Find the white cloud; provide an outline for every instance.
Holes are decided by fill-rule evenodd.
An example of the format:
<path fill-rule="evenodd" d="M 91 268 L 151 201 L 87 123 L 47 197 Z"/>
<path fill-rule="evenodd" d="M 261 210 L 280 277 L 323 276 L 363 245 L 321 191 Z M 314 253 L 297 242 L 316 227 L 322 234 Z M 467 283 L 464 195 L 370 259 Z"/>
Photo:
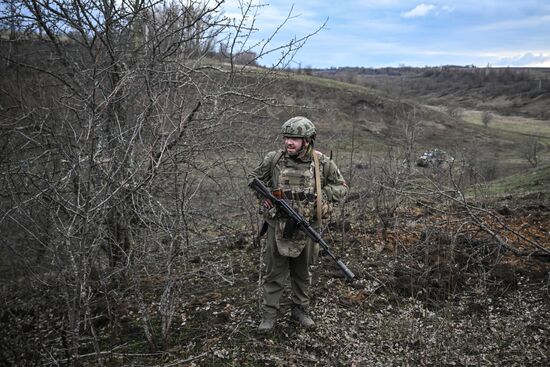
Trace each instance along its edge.
<path fill-rule="evenodd" d="M 415 18 L 429 16 L 427 15 L 432 14 L 439 15 L 445 13 L 450 13 L 455 10 L 454 6 L 445 5 L 441 6 L 437 6 L 432 4 L 421 3 L 412 9 L 406 12 L 402 12 L 400 15 L 404 18 Z"/>
<path fill-rule="evenodd" d="M 422 17 L 427 15 L 431 12 L 435 10 L 435 5 L 431 4 L 425 4 L 423 3 L 418 5 L 414 8 L 406 12 L 401 13 L 401 16 L 405 18 L 409 18 Z"/>
<path fill-rule="evenodd" d="M 535 67 L 550 67 L 550 53 L 536 53 L 528 52 L 523 54 L 510 57 L 501 58 L 494 63 L 495 66 L 512 66 Z"/>

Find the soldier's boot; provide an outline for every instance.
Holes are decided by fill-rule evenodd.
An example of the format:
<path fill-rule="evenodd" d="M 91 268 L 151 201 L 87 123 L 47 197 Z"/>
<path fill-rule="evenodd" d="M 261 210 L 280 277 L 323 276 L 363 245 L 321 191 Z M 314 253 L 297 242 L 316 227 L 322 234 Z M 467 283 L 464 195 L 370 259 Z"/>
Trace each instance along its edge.
<path fill-rule="evenodd" d="M 315 323 L 304 308 L 301 306 L 297 305 L 293 305 L 291 309 L 291 317 L 295 320 L 299 322 L 302 326 L 308 329 L 313 328 L 315 327 Z"/>
<path fill-rule="evenodd" d="M 260 333 L 264 334 L 270 332 L 274 329 L 276 320 L 275 321 L 275 317 L 269 315 L 265 315 L 262 319 L 257 329 L 258 333 Z"/>

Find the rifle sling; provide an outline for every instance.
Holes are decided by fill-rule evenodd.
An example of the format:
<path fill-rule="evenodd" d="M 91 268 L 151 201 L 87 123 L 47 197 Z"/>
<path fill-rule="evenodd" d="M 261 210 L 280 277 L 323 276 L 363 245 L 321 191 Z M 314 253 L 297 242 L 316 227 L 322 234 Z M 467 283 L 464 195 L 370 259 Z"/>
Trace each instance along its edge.
<path fill-rule="evenodd" d="M 316 201 L 316 209 L 317 223 L 319 230 L 322 225 L 322 196 L 321 187 L 320 168 L 319 157 L 318 152 L 314 150 L 313 152 L 314 166 L 315 181 Z"/>

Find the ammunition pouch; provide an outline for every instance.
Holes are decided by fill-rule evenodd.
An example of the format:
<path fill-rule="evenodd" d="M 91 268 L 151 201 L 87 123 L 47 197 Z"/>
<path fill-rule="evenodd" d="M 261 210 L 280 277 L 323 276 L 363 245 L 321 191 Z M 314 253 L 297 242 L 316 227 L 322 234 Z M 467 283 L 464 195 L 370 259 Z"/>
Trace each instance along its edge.
<path fill-rule="evenodd" d="M 280 199 L 284 199 L 292 201 L 302 201 L 300 202 L 306 201 L 311 203 L 315 201 L 316 197 L 313 193 L 307 193 L 303 191 L 295 192 L 288 190 L 276 189 L 272 191 L 272 193 L 276 198 Z"/>
<path fill-rule="evenodd" d="M 283 191 L 284 196 L 287 200 L 302 201 L 306 201 L 312 203 L 314 202 L 316 198 L 314 194 L 312 193 L 306 193 L 302 191 L 298 192 L 294 192 L 289 190 L 287 191 Z"/>

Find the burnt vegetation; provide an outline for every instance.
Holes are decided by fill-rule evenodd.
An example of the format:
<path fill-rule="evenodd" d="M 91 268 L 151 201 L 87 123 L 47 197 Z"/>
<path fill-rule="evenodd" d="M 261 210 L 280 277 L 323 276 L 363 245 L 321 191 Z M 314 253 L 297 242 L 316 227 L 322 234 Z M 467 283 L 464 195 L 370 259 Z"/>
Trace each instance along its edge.
<path fill-rule="evenodd" d="M 0 279 L 0 365 L 273 365 L 506 365 L 545 366 L 549 362 L 550 174 L 547 136 L 502 135 L 498 130 L 499 114 L 484 127 L 463 122 L 463 112 L 469 108 L 547 119 L 548 79 L 547 70 L 478 68 L 285 70 L 293 55 L 314 32 L 284 44 L 247 45 L 254 28 L 255 7 L 245 3 L 241 9 L 242 20 L 224 17 L 222 2 L 138 2 L 26 1 L 11 0 L 2 2 L 0 53 Z M 256 200 L 246 186 L 246 173 L 270 150 L 277 148 L 277 131 L 282 120 L 298 114 L 310 117 L 319 127 L 317 147 L 335 159 L 352 189 L 347 201 L 335 209 L 322 235 L 359 279 L 349 284 L 330 259 L 322 256 L 314 270 L 312 311 L 318 327 L 307 333 L 283 314 L 273 334 L 257 336 L 263 245 L 256 237 L 260 221 Z M 417 166 L 416 158 L 436 145 L 453 157 L 439 165 Z M 259 67 L 256 60 L 273 51 L 282 56 L 273 68 Z"/>

